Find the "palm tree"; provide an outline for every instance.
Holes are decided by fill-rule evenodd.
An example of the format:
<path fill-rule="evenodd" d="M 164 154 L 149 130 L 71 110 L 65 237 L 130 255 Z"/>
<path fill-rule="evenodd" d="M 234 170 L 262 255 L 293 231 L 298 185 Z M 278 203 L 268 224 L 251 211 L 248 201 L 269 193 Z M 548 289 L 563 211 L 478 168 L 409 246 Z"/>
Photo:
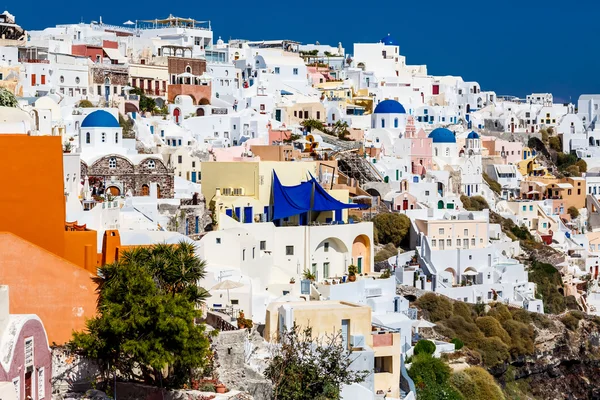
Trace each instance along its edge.
<path fill-rule="evenodd" d="M 329 70 L 330 66 L 330 58 L 332 55 L 333 54 L 328 51 L 325 51 L 324 54 L 327 58 L 327 67 Z"/>

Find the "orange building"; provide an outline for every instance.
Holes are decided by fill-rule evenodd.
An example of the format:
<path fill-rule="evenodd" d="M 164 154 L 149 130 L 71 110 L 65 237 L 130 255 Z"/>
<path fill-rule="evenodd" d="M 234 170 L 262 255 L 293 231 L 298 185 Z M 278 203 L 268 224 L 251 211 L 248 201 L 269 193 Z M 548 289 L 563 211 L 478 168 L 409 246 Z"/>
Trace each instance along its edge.
<path fill-rule="evenodd" d="M 66 231 L 66 219 L 61 137 L 53 136 L 0 135 L 0 148 L 7 150 L 0 160 L 0 188 L 0 241 L 0 284 L 9 285 L 13 294 L 10 298 L 10 312 L 17 314 L 38 314 L 46 327 L 50 341 L 61 343 L 69 339 L 73 329 L 84 329 L 86 318 L 95 315 L 95 285 L 90 279 L 96 272 L 98 257 L 96 247 L 96 232 L 88 230 L 76 231 Z"/>

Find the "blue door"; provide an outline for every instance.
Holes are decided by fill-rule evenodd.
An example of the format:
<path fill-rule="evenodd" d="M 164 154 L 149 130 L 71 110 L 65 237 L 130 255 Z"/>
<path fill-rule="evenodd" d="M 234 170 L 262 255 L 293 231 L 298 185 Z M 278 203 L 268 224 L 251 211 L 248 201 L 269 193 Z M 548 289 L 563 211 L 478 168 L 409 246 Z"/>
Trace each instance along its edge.
<path fill-rule="evenodd" d="M 226 209 L 226 215 L 230 217 L 233 217 L 233 210 L 231 209 Z"/>
<path fill-rule="evenodd" d="M 185 223 L 185 234 L 188 235 L 189 235 L 189 221 L 187 218 L 185 221 L 186 225 Z"/>
<path fill-rule="evenodd" d="M 235 215 L 239 223 L 243 221 L 241 213 L 241 209 L 240 207 L 236 207 L 235 210 Z"/>
<path fill-rule="evenodd" d="M 253 207 L 249 206 L 251 207 L 244 207 L 244 223 L 252 223 L 253 221 Z"/>
<path fill-rule="evenodd" d="M 349 330 L 350 320 L 348 319 L 344 319 L 340 322 L 342 322 L 342 327 L 341 331 L 342 337 L 342 341 L 343 347 L 347 349 L 348 347 Z"/>
<path fill-rule="evenodd" d="M 191 175 L 191 181 L 195 183 L 196 183 L 196 172 L 192 172 Z"/>
<path fill-rule="evenodd" d="M 269 210 L 269 206 L 265 206 L 264 208 L 265 222 L 269 222 L 270 221 Z"/>
<path fill-rule="evenodd" d="M 275 112 L 275 117 L 276 121 L 282 122 L 281 121 L 281 109 L 276 109 Z"/>
<path fill-rule="evenodd" d="M 105 100 L 108 101 L 110 94 L 110 86 L 106 85 L 108 86 L 105 86 Z"/>
<path fill-rule="evenodd" d="M 152 125 L 151 124 L 150 129 L 151 134 L 154 134 L 154 126 Z"/>

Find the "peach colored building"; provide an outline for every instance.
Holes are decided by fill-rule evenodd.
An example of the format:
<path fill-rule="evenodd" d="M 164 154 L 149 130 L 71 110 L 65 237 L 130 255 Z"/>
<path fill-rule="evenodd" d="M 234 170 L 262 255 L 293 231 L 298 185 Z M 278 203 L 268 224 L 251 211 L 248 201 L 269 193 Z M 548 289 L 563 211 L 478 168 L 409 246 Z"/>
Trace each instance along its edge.
<path fill-rule="evenodd" d="M 511 142 L 493 137 L 481 136 L 481 143 L 483 148 L 487 149 L 489 156 L 501 156 L 508 163 L 514 164 L 524 159 L 523 152 L 523 144 L 519 141 Z"/>
<path fill-rule="evenodd" d="M 489 241 L 488 222 L 477 220 L 424 220 L 416 219 L 415 223 L 421 232 L 430 239 L 432 250 L 447 250 L 464 249 L 485 248 Z"/>

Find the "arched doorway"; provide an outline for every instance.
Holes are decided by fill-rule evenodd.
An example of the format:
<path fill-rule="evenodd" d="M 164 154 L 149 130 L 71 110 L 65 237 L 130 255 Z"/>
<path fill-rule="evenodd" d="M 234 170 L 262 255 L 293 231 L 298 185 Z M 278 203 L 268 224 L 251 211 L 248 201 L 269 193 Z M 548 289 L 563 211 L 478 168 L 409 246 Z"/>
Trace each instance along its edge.
<path fill-rule="evenodd" d="M 442 209 L 444 208 L 444 204 L 443 200 L 439 200 L 438 203 L 438 209 Z"/>
<path fill-rule="evenodd" d="M 136 105 L 132 103 L 126 102 L 124 106 L 125 113 L 135 113 L 139 112 L 139 110 L 136 106 Z"/>
<path fill-rule="evenodd" d="M 121 191 L 118 187 L 114 186 L 109 186 L 106 191 L 106 192 L 111 194 L 113 196 L 120 196 L 121 192 Z"/>
<path fill-rule="evenodd" d="M 317 280 L 329 279 L 330 277 L 344 275 L 345 262 L 348 254 L 348 247 L 340 240 L 332 236 L 321 241 L 316 247 L 312 253 L 311 258 L 311 272 L 316 275 Z"/>
<path fill-rule="evenodd" d="M 178 125 L 180 121 L 181 110 L 179 108 L 175 108 L 173 112 L 173 116 L 175 117 L 175 121 Z"/>
<path fill-rule="evenodd" d="M 150 195 L 149 186 L 147 184 L 143 184 L 145 185 L 142 185 L 142 189 L 141 194 L 143 196 L 148 196 Z"/>
<path fill-rule="evenodd" d="M 107 76 L 104 81 L 105 89 L 105 100 L 107 101 L 109 100 L 110 92 L 110 88 L 111 82 L 109 78 Z"/>
<path fill-rule="evenodd" d="M 159 185 L 157 185 L 157 198 L 161 198 L 161 190 Z"/>
<path fill-rule="evenodd" d="M 448 283 L 452 285 L 455 285 L 456 283 L 456 272 L 454 269 L 454 268 L 449 267 L 445 269 L 444 272 L 448 273 L 452 276 L 451 277 Z"/>
<path fill-rule="evenodd" d="M 199 102 L 198 104 L 201 105 L 208 105 L 210 104 L 210 100 L 206 98 L 202 98 Z"/>
<path fill-rule="evenodd" d="M 371 273 L 371 243 L 370 239 L 367 235 L 361 234 L 354 239 L 352 246 L 352 263 L 357 266 L 359 273 Z"/>
<path fill-rule="evenodd" d="M 197 108 L 196 112 L 196 116 L 204 116 L 205 114 L 205 112 L 203 108 Z"/>
<path fill-rule="evenodd" d="M 467 114 L 470 113 L 470 104 L 467 104 L 466 108 L 466 112 Z"/>

